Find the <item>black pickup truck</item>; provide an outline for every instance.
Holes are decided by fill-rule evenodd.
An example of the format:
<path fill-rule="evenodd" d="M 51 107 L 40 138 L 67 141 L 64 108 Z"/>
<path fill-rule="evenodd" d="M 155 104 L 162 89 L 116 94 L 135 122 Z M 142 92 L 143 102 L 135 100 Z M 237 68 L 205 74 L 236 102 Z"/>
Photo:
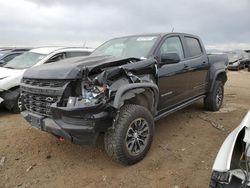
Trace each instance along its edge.
<path fill-rule="evenodd" d="M 143 159 L 151 145 L 154 133 L 154 122 L 167 115 L 191 104 L 200 99 L 204 99 L 205 110 L 218 111 L 223 103 L 224 85 L 227 80 L 226 68 L 228 63 L 227 55 L 207 55 L 201 40 L 197 36 L 180 33 L 161 33 L 155 34 L 129 36 L 112 39 L 99 47 L 88 57 L 67 59 L 53 64 L 47 64 L 29 69 L 25 72 L 21 86 L 22 115 L 32 126 L 55 135 L 62 140 L 66 140 L 80 144 L 94 144 L 99 134 L 104 134 L 104 143 L 107 153 L 115 160 L 128 165 L 133 164 Z"/>

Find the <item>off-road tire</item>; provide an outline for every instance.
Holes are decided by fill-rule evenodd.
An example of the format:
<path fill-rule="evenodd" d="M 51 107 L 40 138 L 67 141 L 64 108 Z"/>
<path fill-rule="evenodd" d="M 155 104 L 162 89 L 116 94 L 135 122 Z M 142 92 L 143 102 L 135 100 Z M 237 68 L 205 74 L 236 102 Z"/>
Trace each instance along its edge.
<path fill-rule="evenodd" d="M 125 104 L 120 110 L 118 117 L 114 126 L 114 129 L 112 129 L 105 133 L 104 137 L 104 141 L 105 149 L 107 153 L 113 160 L 126 165 L 131 165 L 136 163 L 142 160 L 145 156 L 150 148 L 153 139 L 154 131 L 154 120 L 152 115 L 145 107 L 137 105 L 131 104 Z M 134 155 L 130 154 L 131 152 L 128 148 L 127 143 L 129 142 L 125 139 L 127 139 L 128 131 L 134 121 L 141 118 L 146 121 L 148 128 L 149 132 L 147 142 L 144 147 L 140 153 Z"/>
<path fill-rule="evenodd" d="M 224 96 L 224 85 L 222 81 L 218 80 L 216 80 L 212 91 L 208 93 L 208 94 L 204 100 L 204 106 L 206 110 L 213 111 L 218 111 L 221 107 L 223 102 Z M 220 103 L 216 102 L 219 100 L 218 97 L 222 97 L 220 99 Z M 217 92 L 221 92 L 220 94 Z M 219 95 L 221 96 L 218 96 Z"/>

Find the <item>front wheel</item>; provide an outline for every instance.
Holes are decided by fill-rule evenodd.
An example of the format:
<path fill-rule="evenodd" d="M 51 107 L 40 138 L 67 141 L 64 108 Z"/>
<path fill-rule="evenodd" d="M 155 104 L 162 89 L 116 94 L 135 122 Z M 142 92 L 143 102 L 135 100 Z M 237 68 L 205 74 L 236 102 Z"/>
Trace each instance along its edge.
<path fill-rule="evenodd" d="M 12 110 L 13 113 L 18 113 L 22 111 L 21 108 L 22 110 L 22 104 L 20 95 L 18 95 L 14 102 L 14 104 Z"/>
<path fill-rule="evenodd" d="M 114 129 L 110 130 L 105 133 L 104 139 L 104 143 L 106 151 L 110 157 L 114 160 L 123 164 L 130 165 L 134 164 L 138 162 L 144 158 L 150 148 L 153 139 L 154 129 L 154 120 L 150 112 L 144 107 L 137 105 L 129 104 L 123 106 L 120 111 L 117 121 L 116 121 Z"/>
<path fill-rule="evenodd" d="M 224 96 L 224 85 L 222 81 L 216 80 L 214 86 L 213 90 L 209 93 L 208 94 L 204 100 L 204 105 L 206 110 L 214 111 L 218 111 L 221 107 L 223 102 Z"/>

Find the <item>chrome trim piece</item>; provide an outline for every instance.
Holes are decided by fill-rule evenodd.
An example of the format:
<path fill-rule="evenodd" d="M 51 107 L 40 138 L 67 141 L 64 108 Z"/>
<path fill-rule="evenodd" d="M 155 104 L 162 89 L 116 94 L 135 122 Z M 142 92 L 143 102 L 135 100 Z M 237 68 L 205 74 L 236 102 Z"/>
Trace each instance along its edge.
<path fill-rule="evenodd" d="M 161 95 L 161 97 L 165 97 L 165 96 L 173 94 L 173 91 L 168 92 Z"/>

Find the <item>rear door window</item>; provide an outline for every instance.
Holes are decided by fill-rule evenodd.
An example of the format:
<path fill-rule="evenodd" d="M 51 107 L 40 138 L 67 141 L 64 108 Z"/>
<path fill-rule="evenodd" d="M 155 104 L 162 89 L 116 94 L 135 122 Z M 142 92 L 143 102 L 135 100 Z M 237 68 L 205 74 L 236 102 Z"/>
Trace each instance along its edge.
<path fill-rule="evenodd" d="M 185 42 L 186 40 L 187 47 L 189 51 L 189 55 L 187 56 L 191 57 L 195 57 L 201 55 L 203 53 L 202 50 L 200 43 L 198 40 L 198 39 L 190 37 L 185 37 Z"/>
<path fill-rule="evenodd" d="M 91 52 L 87 52 L 77 51 L 74 51 L 70 52 L 66 52 L 66 58 L 76 57 L 81 56 L 86 56 L 90 55 Z"/>

